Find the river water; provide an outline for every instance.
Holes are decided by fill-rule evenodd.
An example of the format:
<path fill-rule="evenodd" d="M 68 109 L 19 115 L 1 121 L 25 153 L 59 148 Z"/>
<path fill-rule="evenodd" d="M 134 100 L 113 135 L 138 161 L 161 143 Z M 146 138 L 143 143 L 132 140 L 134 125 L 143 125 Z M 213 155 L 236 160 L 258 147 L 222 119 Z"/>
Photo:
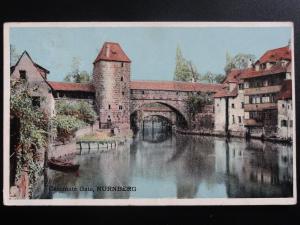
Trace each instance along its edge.
<path fill-rule="evenodd" d="M 49 170 L 49 198 L 86 198 L 103 199 L 116 198 L 120 199 L 137 198 L 214 198 L 291 197 L 293 188 L 293 169 L 292 146 L 255 140 L 246 141 L 238 138 L 232 138 L 227 143 L 224 138 L 214 137 L 169 135 L 159 127 L 153 129 L 145 127 L 144 133 L 139 133 L 135 139 L 121 145 L 117 149 L 108 151 L 76 156 L 76 160 L 80 165 L 79 173 L 66 173 Z"/>

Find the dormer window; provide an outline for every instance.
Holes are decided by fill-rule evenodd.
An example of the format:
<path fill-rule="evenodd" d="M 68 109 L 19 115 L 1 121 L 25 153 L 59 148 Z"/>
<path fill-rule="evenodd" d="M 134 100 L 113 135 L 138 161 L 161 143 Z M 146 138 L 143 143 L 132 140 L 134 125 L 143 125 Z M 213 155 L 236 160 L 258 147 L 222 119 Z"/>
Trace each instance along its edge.
<path fill-rule="evenodd" d="M 25 80 L 27 79 L 26 71 L 25 70 L 21 70 L 19 71 L 20 75 L 20 79 Z"/>

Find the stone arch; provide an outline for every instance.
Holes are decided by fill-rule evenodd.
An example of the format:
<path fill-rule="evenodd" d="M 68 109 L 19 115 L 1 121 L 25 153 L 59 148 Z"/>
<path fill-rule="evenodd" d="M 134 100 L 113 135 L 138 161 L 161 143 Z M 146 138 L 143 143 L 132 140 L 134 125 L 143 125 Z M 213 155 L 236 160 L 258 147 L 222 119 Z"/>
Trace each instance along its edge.
<path fill-rule="evenodd" d="M 154 99 L 148 99 L 150 100 L 145 99 L 147 100 L 131 100 L 130 111 L 130 115 L 132 115 L 138 111 L 145 105 L 152 103 L 158 103 L 168 107 L 169 108 L 174 112 L 176 113 L 177 117 L 177 121 L 179 126 L 184 127 L 188 127 L 188 117 L 185 111 L 185 107 L 183 102 L 179 101 L 158 100 Z"/>

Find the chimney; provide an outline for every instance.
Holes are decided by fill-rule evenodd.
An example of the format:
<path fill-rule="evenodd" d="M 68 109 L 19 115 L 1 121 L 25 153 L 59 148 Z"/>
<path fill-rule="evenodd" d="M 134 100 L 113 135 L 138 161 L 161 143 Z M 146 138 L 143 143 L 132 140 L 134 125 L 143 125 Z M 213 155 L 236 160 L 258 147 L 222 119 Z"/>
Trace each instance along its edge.
<path fill-rule="evenodd" d="M 106 46 L 106 57 L 109 58 L 110 56 L 110 46 L 108 43 Z"/>

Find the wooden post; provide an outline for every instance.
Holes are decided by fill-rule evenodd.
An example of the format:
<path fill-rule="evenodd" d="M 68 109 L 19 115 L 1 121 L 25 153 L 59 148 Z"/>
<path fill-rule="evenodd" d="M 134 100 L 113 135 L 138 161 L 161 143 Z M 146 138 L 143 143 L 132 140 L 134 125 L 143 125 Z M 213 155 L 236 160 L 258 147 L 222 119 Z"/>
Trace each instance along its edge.
<path fill-rule="evenodd" d="M 88 146 L 89 152 L 87 153 L 90 153 L 90 142 L 88 142 Z"/>
<path fill-rule="evenodd" d="M 81 142 L 79 142 L 80 148 L 80 156 L 82 152 L 82 147 Z"/>

